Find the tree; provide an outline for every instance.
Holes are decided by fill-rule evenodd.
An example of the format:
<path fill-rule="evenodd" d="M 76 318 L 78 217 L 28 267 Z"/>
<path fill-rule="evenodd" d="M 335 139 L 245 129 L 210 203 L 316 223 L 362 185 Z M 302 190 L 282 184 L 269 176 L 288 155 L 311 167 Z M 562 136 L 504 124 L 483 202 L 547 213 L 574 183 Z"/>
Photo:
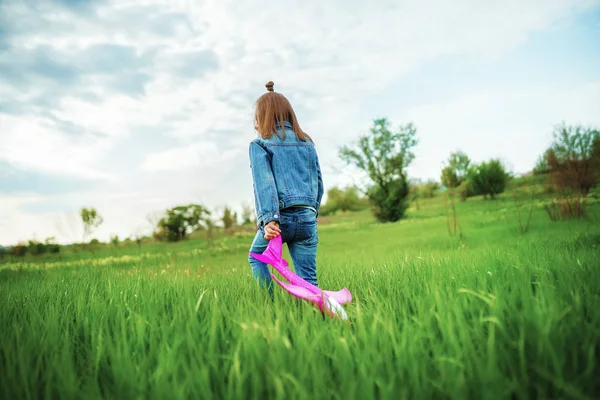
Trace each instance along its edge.
<path fill-rule="evenodd" d="M 500 160 L 493 159 L 487 162 L 483 162 L 470 168 L 468 175 L 468 190 L 472 190 L 473 194 L 478 195 L 483 195 L 486 199 L 488 195 L 493 199 L 494 199 L 496 195 L 503 192 L 509 179 L 509 175 Z"/>
<path fill-rule="evenodd" d="M 242 207 L 242 212 L 241 216 L 242 220 L 242 225 L 255 225 L 255 220 L 253 217 L 254 212 L 251 206 L 246 204 L 245 203 Z"/>
<path fill-rule="evenodd" d="M 110 236 L 110 242 L 113 246 L 118 247 L 120 240 L 118 234 L 115 234 Z"/>
<path fill-rule="evenodd" d="M 357 145 L 352 148 L 344 146 L 340 149 L 340 156 L 347 164 L 355 166 L 364 171 L 371 180 L 371 184 L 366 193 L 369 198 L 374 205 L 374 213 L 377 219 L 382 222 L 393 222 L 403 218 L 408 205 L 408 198 L 409 190 L 406 169 L 414 159 L 414 155 L 411 150 L 418 142 L 416 138 L 416 128 L 410 123 L 400 126 L 396 132 L 391 131 L 390 124 L 386 118 L 374 120 L 374 124 L 369 134 L 360 137 Z"/>
<path fill-rule="evenodd" d="M 549 156 L 551 152 L 550 149 L 549 149 L 544 152 L 544 154 L 539 157 L 533 170 L 533 174 L 536 175 L 543 175 L 548 173 L 551 171 L 551 167 L 549 163 Z"/>
<path fill-rule="evenodd" d="M 448 187 L 452 187 L 452 188 L 460 186 L 466 179 L 471 161 L 465 153 L 461 151 L 457 151 L 450 154 L 449 158 L 446 162 L 446 166 L 443 168 L 441 177 L 442 183 Z"/>
<path fill-rule="evenodd" d="M 568 126 L 563 123 L 555 126 L 553 133 L 553 141 L 549 149 L 544 153 L 545 165 L 550 173 L 551 183 L 562 191 L 569 189 L 586 196 L 592 188 L 599 183 L 600 175 L 600 131 L 596 129 L 586 128 L 580 125 Z"/>
<path fill-rule="evenodd" d="M 166 210 L 164 217 L 159 220 L 157 227 L 159 231 L 156 236 L 160 239 L 171 241 L 179 241 L 185 239 L 188 234 L 198 229 L 202 228 L 210 215 L 210 211 L 198 204 L 191 204 L 183 206 L 179 206 Z"/>
<path fill-rule="evenodd" d="M 135 231 L 135 232 L 132 236 L 136 243 L 138 248 L 138 251 L 141 251 L 141 245 L 143 241 L 144 237 L 141 227 L 138 227 Z"/>
<path fill-rule="evenodd" d="M 44 243 L 46 247 L 46 252 L 51 253 L 55 254 L 60 252 L 60 245 L 55 243 L 55 237 L 49 237 L 45 239 Z"/>
<path fill-rule="evenodd" d="M 212 240 L 213 230 L 216 224 L 210 216 L 207 216 L 204 221 L 204 226 L 203 226 L 206 232 L 206 236 L 209 248 L 213 247 L 212 246 Z"/>
<path fill-rule="evenodd" d="M 230 230 L 233 226 L 237 225 L 237 214 L 232 211 L 229 207 L 225 207 L 223 212 L 223 216 L 221 218 L 221 222 L 222 222 L 225 229 L 226 230 Z"/>
<path fill-rule="evenodd" d="M 84 227 L 84 231 L 85 235 L 84 240 L 92 233 L 94 229 L 98 227 L 103 223 L 103 219 L 98 213 L 96 209 L 92 208 L 83 208 L 80 210 L 80 214 Z"/>

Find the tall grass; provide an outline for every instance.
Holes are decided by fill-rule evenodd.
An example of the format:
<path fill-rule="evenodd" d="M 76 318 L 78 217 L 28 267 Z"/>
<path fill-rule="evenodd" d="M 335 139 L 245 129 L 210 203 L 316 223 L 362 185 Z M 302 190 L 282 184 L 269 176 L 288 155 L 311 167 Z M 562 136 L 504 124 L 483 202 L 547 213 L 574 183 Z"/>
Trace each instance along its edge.
<path fill-rule="evenodd" d="M 442 199 L 434 199 L 401 223 L 378 225 L 364 212 L 354 219 L 344 218 L 320 227 L 319 284 L 326 289 L 350 288 L 355 300 L 346 307 L 350 320 L 346 322 L 324 318 L 317 309 L 276 289 L 274 301 L 256 287 L 246 261 L 250 236 L 225 238 L 211 249 L 194 250 L 192 242 L 139 255 L 42 264 L 6 264 L 0 268 L 0 397 L 9 399 L 58 398 L 158 398 L 331 398 L 335 399 L 412 398 L 551 398 L 590 399 L 600 393 L 600 257 L 600 226 L 582 221 L 549 222 L 542 208 L 534 209 L 528 236 L 508 228 L 496 203 L 471 200 L 457 204 L 465 237 L 460 246 L 448 236 Z"/>

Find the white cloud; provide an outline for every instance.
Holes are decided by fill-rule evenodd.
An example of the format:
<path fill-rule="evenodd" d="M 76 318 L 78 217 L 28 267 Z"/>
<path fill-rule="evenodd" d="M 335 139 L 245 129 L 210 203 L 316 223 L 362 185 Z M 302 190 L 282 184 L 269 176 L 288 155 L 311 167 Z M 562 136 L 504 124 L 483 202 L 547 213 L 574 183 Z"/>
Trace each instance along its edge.
<path fill-rule="evenodd" d="M 83 136 L 74 141 L 69 135 L 47 126 L 39 118 L 33 117 L 23 119 L 5 115 L 0 115 L 0 125 L 4 131 L 0 148 L 0 159 L 21 168 L 43 171 L 93 179 L 112 179 L 111 175 L 91 166 L 108 144 L 104 138 L 99 138 L 92 135 L 87 135 L 82 131 Z"/>
<path fill-rule="evenodd" d="M 153 171 L 162 171 L 188 169 L 194 167 L 199 167 L 205 162 L 210 162 L 211 157 L 214 158 L 218 152 L 218 148 L 215 143 L 208 143 L 203 145 L 197 144 L 166 150 L 161 152 L 148 154 L 141 166 L 142 170 Z"/>
<path fill-rule="evenodd" d="M 550 144 L 553 126 L 562 121 L 576 124 L 593 125 L 598 123 L 598 110 L 600 110 L 600 80 L 583 85 L 571 87 L 539 87 L 518 89 L 514 88 L 488 87 L 476 92 L 472 92 L 443 104 L 433 104 L 406 109 L 402 115 L 406 118 L 416 121 L 421 134 L 421 142 L 416 151 L 416 159 L 411 171 L 418 171 L 424 176 L 438 177 L 441 167 L 440 161 L 445 160 L 450 152 L 459 148 L 466 152 L 477 162 L 494 157 L 504 159 L 514 172 L 521 173 L 529 171 L 535 164 L 537 158 Z"/>

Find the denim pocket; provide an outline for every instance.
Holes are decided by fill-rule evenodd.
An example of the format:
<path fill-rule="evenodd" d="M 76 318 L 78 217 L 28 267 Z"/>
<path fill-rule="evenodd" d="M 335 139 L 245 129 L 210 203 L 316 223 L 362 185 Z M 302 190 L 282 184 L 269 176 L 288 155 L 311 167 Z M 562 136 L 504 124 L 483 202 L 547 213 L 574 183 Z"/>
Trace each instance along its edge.
<path fill-rule="evenodd" d="M 298 228 L 297 241 L 303 242 L 307 245 L 316 245 L 318 241 L 318 233 L 316 221 L 312 222 L 308 222 L 300 225 Z"/>
<path fill-rule="evenodd" d="M 318 240 L 317 231 L 317 223 L 316 212 L 310 209 L 306 208 L 298 211 L 298 223 L 297 240 L 302 241 L 310 245 L 316 244 Z"/>
<path fill-rule="evenodd" d="M 308 226 L 312 226 L 317 224 L 317 216 L 316 212 L 311 209 L 307 208 L 303 209 L 301 209 L 298 213 L 298 220 L 301 225 Z"/>

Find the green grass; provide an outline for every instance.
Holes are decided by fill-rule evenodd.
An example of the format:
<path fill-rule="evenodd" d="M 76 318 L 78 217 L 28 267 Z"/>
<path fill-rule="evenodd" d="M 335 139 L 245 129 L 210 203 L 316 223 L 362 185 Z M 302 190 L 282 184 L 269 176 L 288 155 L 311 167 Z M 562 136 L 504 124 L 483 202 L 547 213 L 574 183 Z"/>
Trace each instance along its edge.
<path fill-rule="evenodd" d="M 332 398 L 336 399 L 403 398 L 509 399 L 514 398 L 597 398 L 600 390 L 600 229 L 596 203 L 589 221 L 550 222 L 541 207 L 535 209 L 528 234 L 520 236 L 513 204 L 507 198 L 488 202 L 473 198 L 457 207 L 461 235 L 449 237 L 442 198 L 422 203 L 404 222 L 378 225 L 367 212 L 337 217 L 320 226 L 319 283 L 324 289 L 350 288 L 355 300 L 346 306 L 349 322 L 324 318 L 315 307 L 290 297 L 276 286 L 274 303 L 255 285 L 246 259 L 251 236 L 242 235 L 218 239 L 210 250 L 203 239 L 180 244 L 147 246 L 113 250 L 96 258 L 71 254 L 60 260 L 0 264 L 0 397 L 10 399 L 53 398 L 124 398 L 128 399 L 169 398 Z"/>

